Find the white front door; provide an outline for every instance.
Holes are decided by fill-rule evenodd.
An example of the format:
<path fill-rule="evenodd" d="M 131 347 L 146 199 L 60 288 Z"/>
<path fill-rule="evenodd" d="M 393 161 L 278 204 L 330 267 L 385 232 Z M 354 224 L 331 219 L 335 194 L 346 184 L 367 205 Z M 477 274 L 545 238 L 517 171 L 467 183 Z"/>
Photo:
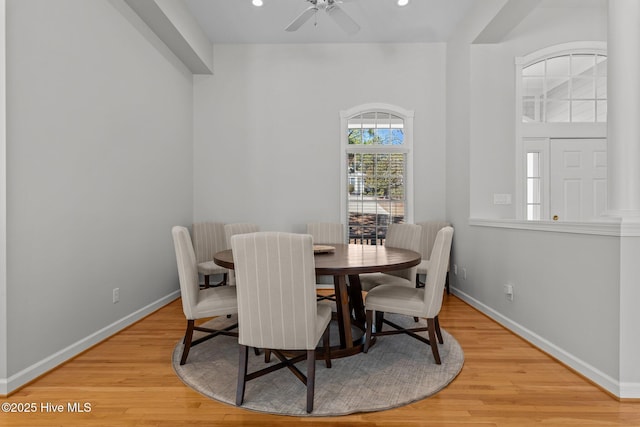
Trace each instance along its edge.
<path fill-rule="evenodd" d="M 550 215 L 552 219 L 571 221 L 591 220 L 598 217 L 606 210 L 607 202 L 607 183 L 606 176 L 607 154 L 606 139 L 550 139 Z"/>

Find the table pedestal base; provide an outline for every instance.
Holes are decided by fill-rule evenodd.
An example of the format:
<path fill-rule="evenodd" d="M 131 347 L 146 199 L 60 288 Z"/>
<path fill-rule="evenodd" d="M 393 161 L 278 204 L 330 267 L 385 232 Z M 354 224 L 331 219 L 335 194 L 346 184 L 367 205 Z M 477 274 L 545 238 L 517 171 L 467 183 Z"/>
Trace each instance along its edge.
<path fill-rule="evenodd" d="M 340 343 L 337 318 L 336 313 L 333 313 L 333 319 L 330 326 L 331 330 L 331 336 L 330 340 L 331 348 L 331 359 L 336 359 L 351 356 L 362 352 L 363 350 L 365 338 L 365 328 L 363 324 L 361 328 L 359 325 L 352 324 L 351 330 L 352 340 L 351 346 L 342 346 Z M 320 346 L 316 348 L 316 360 L 324 360 L 324 349 L 321 344 Z M 375 341 L 375 337 L 373 337 L 371 345 L 373 345 Z"/>

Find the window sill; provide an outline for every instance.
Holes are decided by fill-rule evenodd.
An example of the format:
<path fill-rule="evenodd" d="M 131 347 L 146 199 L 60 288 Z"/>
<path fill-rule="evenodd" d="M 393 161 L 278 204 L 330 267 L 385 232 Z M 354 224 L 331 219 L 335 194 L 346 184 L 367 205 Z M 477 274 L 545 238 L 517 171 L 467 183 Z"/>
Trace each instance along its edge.
<path fill-rule="evenodd" d="M 500 228 L 526 230 L 547 232 L 581 234 L 623 237 L 640 237 L 640 218 L 630 218 L 632 219 L 610 217 L 595 221 L 576 222 L 562 221 L 532 221 L 509 219 L 495 219 L 473 218 L 469 218 L 469 225 L 474 226 Z"/>

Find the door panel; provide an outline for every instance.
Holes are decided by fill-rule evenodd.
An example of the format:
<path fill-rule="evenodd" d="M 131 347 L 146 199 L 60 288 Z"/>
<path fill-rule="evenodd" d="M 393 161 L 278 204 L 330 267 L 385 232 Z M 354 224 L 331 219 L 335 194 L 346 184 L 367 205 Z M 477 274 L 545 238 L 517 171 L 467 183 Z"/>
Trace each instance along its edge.
<path fill-rule="evenodd" d="M 606 139 L 550 139 L 550 213 L 551 217 L 557 216 L 559 220 L 576 221 L 593 219 L 599 217 L 606 208 L 607 193 L 606 170 Z"/>

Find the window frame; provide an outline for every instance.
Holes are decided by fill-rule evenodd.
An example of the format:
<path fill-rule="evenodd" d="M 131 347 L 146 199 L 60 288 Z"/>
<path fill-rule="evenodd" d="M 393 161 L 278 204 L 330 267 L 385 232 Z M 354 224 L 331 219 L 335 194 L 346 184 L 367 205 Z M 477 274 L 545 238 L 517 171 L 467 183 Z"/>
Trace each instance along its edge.
<path fill-rule="evenodd" d="M 547 58 L 565 55 L 594 54 L 607 56 L 607 47 L 606 42 L 598 41 L 580 41 L 556 45 L 541 49 L 523 57 L 516 57 L 514 62 L 515 82 L 515 146 L 516 183 L 515 187 L 516 219 L 527 221 L 527 191 L 526 162 L 527 144 L 534 140 L 543 140 L 579 138 L 607 138 L 607 122 L 571 122 L 567 123 L 553 122 L 537 122 L 523 123 L 522 118 L 523 110 L 522 101 L 523 91 L 522 74 L 523 68 Z M 542 221 L 549 220 L 549 183 L 548 166 L 550 161 L 547 146 L 545 164 L 546 174 L 543 178 L 546 200 L 543 198 L 542 214 Z"/>
<path fill-rule="evenodd" d="M 550 213 L 549 208 L 550 187 L 549 173 L 549 160 L 550 138 L 524 138 L 522 142 L 523 150 L 523 155 L 521 159 L 523 169 L 525 174 L 524 181 L 524 186 L 523 190 L 525 194 L 524 201 L 524 219 L 528 219 L 527 209 L 529 205 L 527 194 L 527 181 L 528 177 L 527 168 L 527 153 L 536 153 L 539 155 L 540 191 L 540 210 L 541 220 L 549 218 Z"/>
<path fill-rule="evenodd" d="M 349 153 L 402 153 L 406 155 L 405 186 L 405 223 L 413 223 L 414 219 L 413 161 L 413 127 L 414 111 L 405 109 L 394 105 L 383 103 L 369 103 L 356 106 L 340 112 L 340 139 L 341 143 L 340 168 L 340 214 L 341 222 L 346 225 L 345 229 L 348 234 L 348 179 L 347 162 Z M 360 114 L 374 112 L 388 113 L 403 118 L 404 142 L 401 146 L 387 145 L 348 145 L 348 120 Z"/>

